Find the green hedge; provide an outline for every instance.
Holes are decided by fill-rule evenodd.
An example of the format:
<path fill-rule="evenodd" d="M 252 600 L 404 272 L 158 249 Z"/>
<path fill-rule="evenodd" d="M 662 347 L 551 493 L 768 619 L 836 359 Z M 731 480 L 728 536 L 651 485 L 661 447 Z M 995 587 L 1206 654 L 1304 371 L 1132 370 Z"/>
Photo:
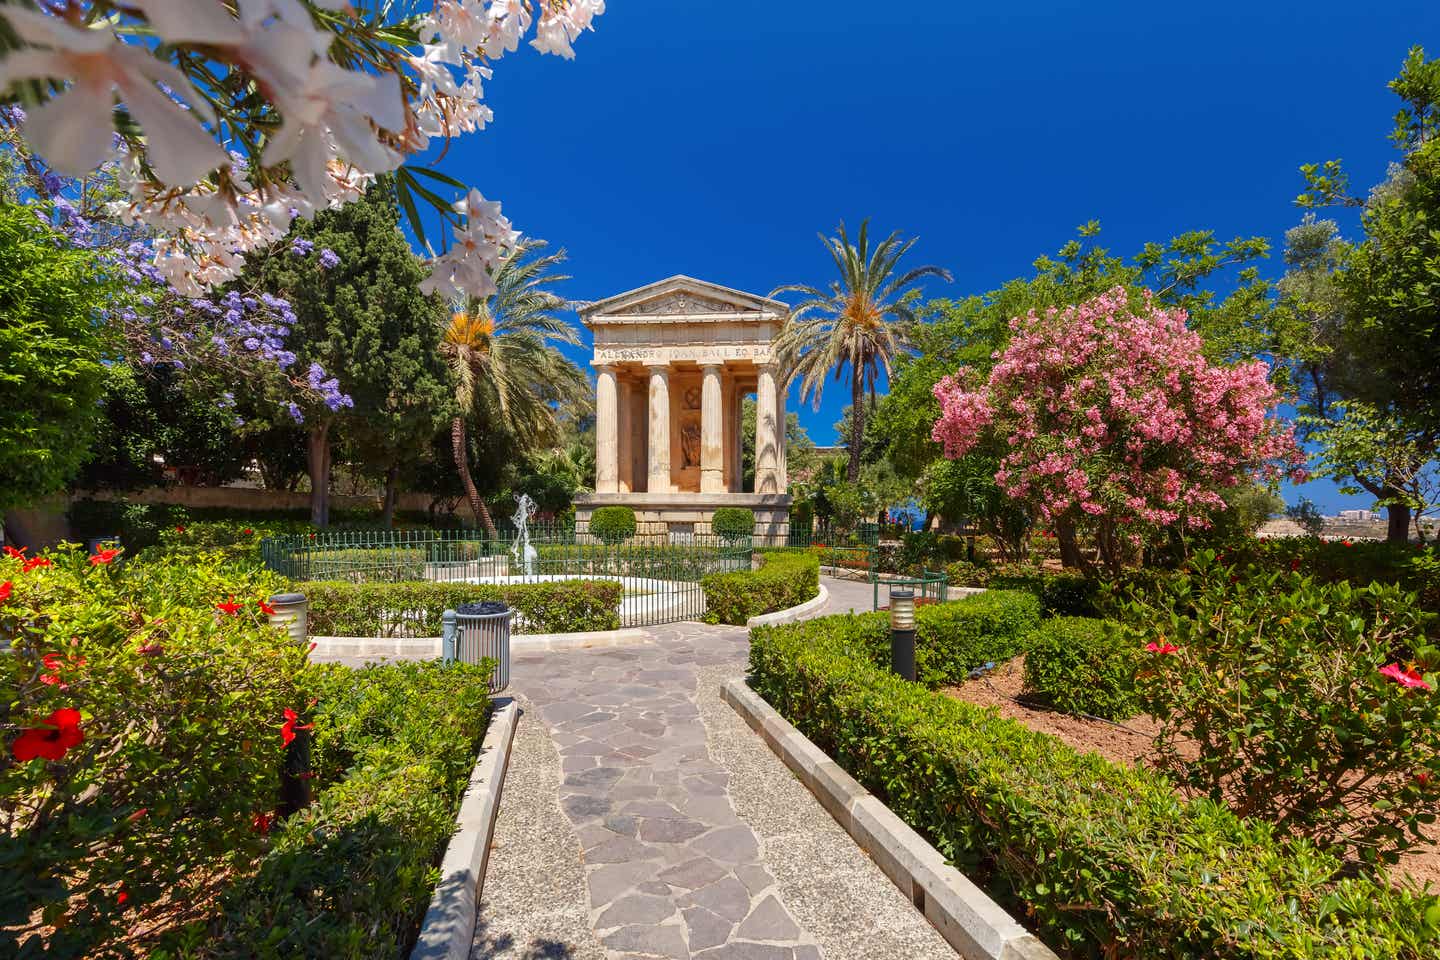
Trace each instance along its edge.
<path fill-rule="evenodd" d="M 637 527 L 635 511 L 627 506 L 605 506 L 594 509 L 589 524 L 589 533 L 603 542 L 609 544 L 619 543 L 629 539 L 635 535 Z"/>
<path fill-rule="evenodd" d="M 218 915 L 201 930 L 193 928 L 177 939 L 195 944 L 182 954 L 198 958 L 238 958 L 342 957 L 381 960 L 405 955 L 412 946 L 435 884 L 435 870 L 453 830 L 455 814 L 488 721 L 490 663 L 478 667 L 429 663 L 372 665 L 358 671 L 336 666 L 319 668 L 312 682 L 317 703 L 312 761 L 318 795 L 310 807 L 274 828 L 269 847 L 256 870 L 235 882 L 221 898 Z"/>
<path fill-rule="evenodd" d="M 620 625 L 618 610 L 623 594 L 622 583 L 612 580 L 570 580 L 504 585 L 493 584 L 441 583 L 424 581 L 393 583 L 306 582 L 299 587 L 309 599 L 309 631 L 316 636 L 394 636 L 399 635 L 438 636 L 443 612 L 462 603 L 487 600 L 503 600 L 519 611 L 530 632 L 555 633 L 618 629 Z"/>
<path fill-rule="evenodd" d="M 1031 920 L 1051 946 L 1071 955 L 1164 958 L 1423 958 L 1440 952 L 1440 900 L 1367 879 L 1333 880 L 1341 864 L 1303 841 L 1281 842 L 1264 824 L 1244 821 L 1210 800 L 1183 801 L 1163 776 L 1121 767 L 973 705 L 907 683 L 873 664 L 867 617 L 845 616 L 752 631 L 750 667 L 755 690 L 1004 905 Z"/>
<path fill-rule="evenodd" d="M 706 622 L 744 625 L 750 617 L 795 606 L 817 596 L 819 589 L 819 564 L 816 557 L 806 554 L 772 552 L 763 554 L 760 569 L 708 575 L 701 580 L 707 603 Z"/>
<path fill-rule="evenodd" d="M 1119 625 L 1098 619 L 1077 617 L 1058 617 L 1046 621 L 1025 640 L 1024 688 L 1026 693 L 1056 709 L 1069 714 L 1088 714 L 1112 720 L 1125 720 L 1139 712 L 1135 684 L 1138 644 L 1123 635 Z"/>

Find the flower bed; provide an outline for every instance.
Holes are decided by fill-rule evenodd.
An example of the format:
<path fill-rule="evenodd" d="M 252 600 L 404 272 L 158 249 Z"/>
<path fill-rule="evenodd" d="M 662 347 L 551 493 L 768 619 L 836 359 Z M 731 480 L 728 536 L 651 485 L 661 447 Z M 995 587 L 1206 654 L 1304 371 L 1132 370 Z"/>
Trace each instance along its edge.
<path fill-rule="evenodd" d="M 706 600 L 705 622 L 744 625 L 750 617 L 795 606 L 817 596 L 819 591 L 819 564 L 815 556 L 786 552 L 763 553 L 760 569 L 708 575 L 701 581 Z"/>
<path fill-rule="evenodd" d="M 12 651 L 0 660 L 7 709 L 0 717 L 0 816 L 5 820 L 5 869 L 0 871 L 0 954 L 86 956 L 154 950 L 189 956 L 300 956 L 394 957 L 412 935 L 427 902 L 434 868 L 485 724 L 489 670 L 409 665 L 355 672 L 306 665 L 305 649 L 266 622 L 264 598 L 285 585 L 267 571 L 223 566 L 217 557 L 121 563 L 124 554 L 106 549 L 94 555 L 65 550 L 31 560 L 16 550 L 0 558 L 0 641 Z M 286 742 L 313 723 L 315 804 L 281 824 L 275 821 Z"/>
<path fill-rule="evenodd" d="M 1440 948 L 1440 901 L 1369 879 L 1335 879 L 1341 863 L 1304 840 L 1281 841 L 1266 824 L 1240 818 L 1211 800 L 1184 801 L 1160 774 L 1122 768 L 984 710 L 900 680 L 878 665 L 871 617 L 845 616 L 753 631 L 750 667 L 756 691 L 994 896 L 1028 917 L 1053 948 L 1074 956 L 1219 957 L 1223 958 L 1430 957 Z M 945 606 L 963 607 L 983 596 Z"/>
<path fill-rule="evenodd" d="M 443 612 L 466 602 L 501 599 L 516 609 L 530 632 L 559 633 L 618 629 L 620 625 L 618 610 L 625 588 L 617 580 L 567 580 L 552 582 L 505 584 L 483 584 L 418 582 L 384 583 L 308 582 L 299 586 L 310 602 L 309 632 L 316 636 L 363 636 L 368 637 L 439 636 Z"/>

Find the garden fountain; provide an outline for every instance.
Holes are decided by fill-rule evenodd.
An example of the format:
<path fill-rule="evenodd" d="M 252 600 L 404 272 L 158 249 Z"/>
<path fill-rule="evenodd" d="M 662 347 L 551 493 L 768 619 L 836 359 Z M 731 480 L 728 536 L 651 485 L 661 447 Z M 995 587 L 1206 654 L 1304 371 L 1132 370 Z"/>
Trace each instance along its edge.
<path fill-rule="evenodd" d="M 516 496 L 517 510 L 512 519 L 516 527 L 516 537 L 512 550 L 512 556 L 525 576 L 533 576 L 537 551 L 529 542 L 528 523 L 538 510 L 537 503 L 527 494 L 523 493 Z"/>

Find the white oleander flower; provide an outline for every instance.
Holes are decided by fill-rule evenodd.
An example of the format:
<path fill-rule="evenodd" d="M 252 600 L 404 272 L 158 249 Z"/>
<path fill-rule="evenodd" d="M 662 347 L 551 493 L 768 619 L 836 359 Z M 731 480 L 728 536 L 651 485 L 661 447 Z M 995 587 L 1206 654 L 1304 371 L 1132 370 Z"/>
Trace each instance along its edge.
<path fill-rule="evenodd" d="M 53 168 L 69 176 L 85 176 L 112 155 L 114 91 L 118 89 L 121 101 L 147 137 L 147 158 L 158 179 L 172 186 L 189 186 L 230 161 L 200 120 L 214 122 L 210 107 L 179 70 L 140 47 L 122 43 L 105 28 L 79 28 L 53 16 L 21 8 L 5 6 L 3 14 L 18 36 L 31 46 L 13 51 L 0 63 L 0 88 L 27 79 L 63 78 L 72 82 L 66 90 L 29 111 L 22 133 Z M 177 95 L 189 105 L 188 110 L 175 99 Z"/>

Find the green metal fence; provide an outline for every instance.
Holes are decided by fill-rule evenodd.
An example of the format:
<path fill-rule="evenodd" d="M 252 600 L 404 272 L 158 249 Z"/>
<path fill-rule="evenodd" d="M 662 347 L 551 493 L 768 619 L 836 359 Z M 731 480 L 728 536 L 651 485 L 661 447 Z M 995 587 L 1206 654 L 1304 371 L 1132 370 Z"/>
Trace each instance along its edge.
<path fill-rule="evenodd" d="M 879 545 L 880 533 L 879 526 L 871 522 L 861 523 L 852 528 L 845 528 L 822 523 L 807 529 L 797 525 L 792 520 L 787 537 L 786 546 L 793 547 L 828 546 L 862 546 L 875 547 Z"/>
<path fill-rule="evenodd" d="M 701 579 L 708 574 L 750 569 L 752 541 L 695 535 L 670 542 L 633 541 L 614 545 L 575 536 L 573 530 L 544 527 L 529 531 L 529 552 L 523 554 L 514 535 L 489 538 L 474 530 L 446 531 L 328 531 L 293 537 L 267 538 L 261 542 L 262 560 L 268 568 L 296 581 L 398 582 L 409 581 L 462 582 L 502 584 L 536 583 L 570 579 L 608 579 L 620 581 L 625 588 L 619 612 L 622 626 L 639 626 L 698 619 L 706 612 Z"/>
<path fill-rule="evenodd" d="M 874 598 L 872 610 L 882 610 L 881 597 L 881 587 L 886 588 L 885 609 L 890 605 L 890 595 L 897 589 L 908 589 L 913 591 L 917 604 L 946 602 L 948 591 L 948 578 L 945 572 L 924 570 L 920 576 L 887 578 L 883 580 L 876 574 L 872 574 L 872 582 Z"/>

